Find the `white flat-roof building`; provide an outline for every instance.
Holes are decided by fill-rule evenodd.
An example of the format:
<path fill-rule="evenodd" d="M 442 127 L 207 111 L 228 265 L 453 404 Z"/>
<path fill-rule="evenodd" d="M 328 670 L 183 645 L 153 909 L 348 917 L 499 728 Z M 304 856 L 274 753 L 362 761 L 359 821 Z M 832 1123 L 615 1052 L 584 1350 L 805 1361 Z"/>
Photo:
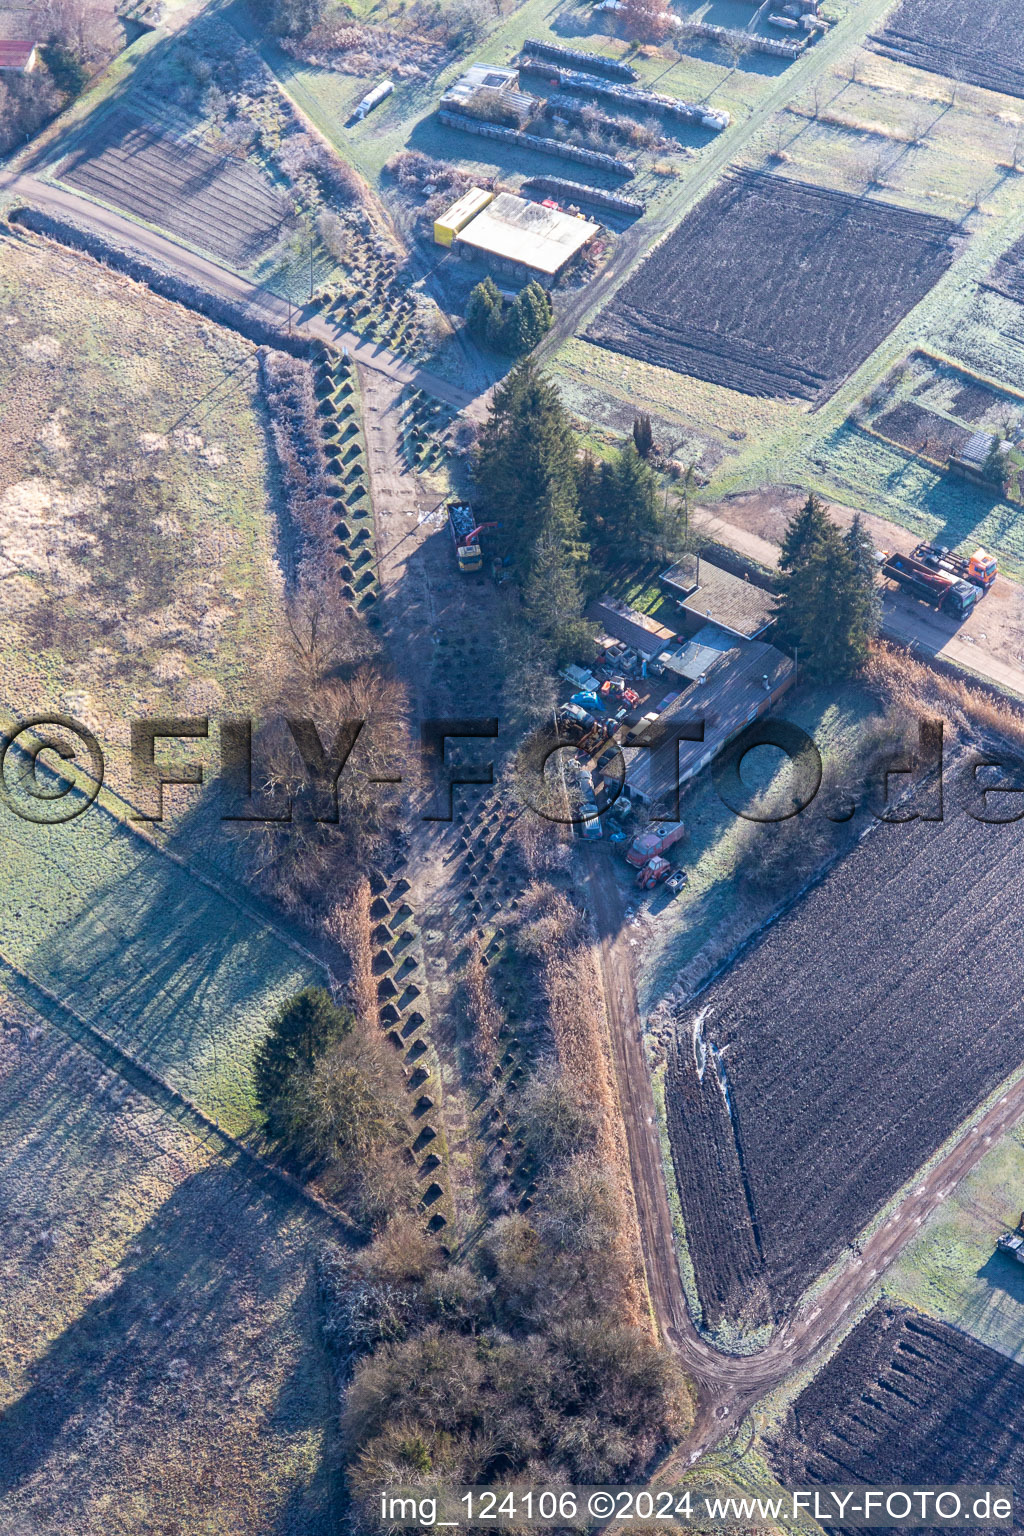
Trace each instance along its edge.
<path fill-rule="evenodd" d="M 573 261 L 599 231 L 599 225 L 561 211 L 502 192 L 455 235 L 454 248 L 466 260 L 481 259 L 494 270 L 522 282 L 535 278 L 544 281 L 552 281 Z"/>
<path fill-rule="evenodd" d="M 538 105 L 537 98 L 519 89 L 519 74 L 515 68 L 478 64 L 474 64 L 445 91 L 441 99 L 442 107 L 469 112 L 472 116 L 485 116 L 480 108 L 500 108 L 514 116 L 519 126 L 527 122 Z M 493 120 L 501 122 L 501 115 L 496 115 Z"/>

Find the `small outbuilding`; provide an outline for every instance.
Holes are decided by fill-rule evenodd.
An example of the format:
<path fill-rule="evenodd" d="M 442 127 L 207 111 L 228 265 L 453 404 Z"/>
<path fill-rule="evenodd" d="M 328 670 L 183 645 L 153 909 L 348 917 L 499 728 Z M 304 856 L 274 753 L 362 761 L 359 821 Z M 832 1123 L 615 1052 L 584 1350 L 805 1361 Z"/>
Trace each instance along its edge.
<path fill-rule="evenodd" d="M 616 598 L 607 595 L 591 602 L 586 609 L 586 616 L 598 624 L 602 632 L 609 640 L 631 648 L 644 660 L 649 660 L 678 640 L 675 632 Z"/>
<path fill-rule="evenodd" d="M 35 68 L 38 61 L 38 45 L 34 42 L 26 40 L 0 40 L 0 71 L 23 73 L 29 73 Z"/>
<path fill-rule="evenodd" d="M 436 244 L 446 247 L 451 247 L 457 234 L 461 232 L 475 216 L 483 210 L 494 198 L 493 192 L 474 186 L 465 193 L 434 222 L 434 240 Z"/>
<path fill-rule="evenodd" d="M 538 104 L 537 98 L 520 90 L 518 70 L 508 67 L 474 64 L 445 91 L 441 99 L 441 107 L 499 123 L 508 118 L 508 126 L 521 126 L 530 119 Z"/>
<path fill-rule="evenodd" d="M 580 217 L 506 193 L 500 193 L 454 237 L 454 247 L 461 258 L 483 262 L 492 270 L 520 284 L 535 279 L 549 284 L 566 270 L 599 232 L 600 226 Z"/>

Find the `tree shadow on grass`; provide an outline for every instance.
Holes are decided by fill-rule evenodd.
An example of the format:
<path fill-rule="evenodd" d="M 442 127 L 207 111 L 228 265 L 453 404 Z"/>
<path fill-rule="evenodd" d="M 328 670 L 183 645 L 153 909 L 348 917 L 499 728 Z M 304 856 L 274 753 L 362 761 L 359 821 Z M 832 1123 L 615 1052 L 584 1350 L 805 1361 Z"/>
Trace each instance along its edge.
<path fill-rule="evenodd" d="M 311 1274 L 312 1225 L 295 1223 L 283 1199 L 260 1187 L 236 1163 L 223 1159 L 186 1179 L 137 1235 L 110 1291 L 91 1302 L 29 1369 L 27 1390 L 0 1416 L 0 1496 L 37 1498 L 26 1486 L 47 1463 L 60 1480 L 62 1500 L 102 1496 L 102 1481 L 109 1476 L 111 1495 L 127 1500 L 160 1484 L 173 1493 L 174 1508 L 151 1510 L 198 1529 L 203 1508 L 215 1510 L 258 1471 L 267 1477 L 265 1499 L 272 1499 L 288 1462 L 288 1442 L 330 1423 L 333 1408 L 327 1367 L 319 1345 Z M 331 1455 L 322 1468 L 288 1494 L 289 1521 L 277 1529 L 320 1533 L 333 1529 Z M 267 1453 L 276 1442 L 283 1466 L 274 1468 Z M 275 1387 L 282 1357 L 290 1358 L 283 1381 Z M 304 1267 L 307 1282 L 295 1282 Z"/>
<path fill-rule="evenodd" d="M 1024 1265 L 1018 1263 L 1012 1255 L 995 1250 L 977 1272 L 977 1277 L 985 1281 L 990 1288 L 1003 1292 L 1019 1305 L 1024 1308 Z"/>
<path fill-rule="evenodd" d="M 210 1113 L 237 1127 L 247 1116 L 250 1052 L 275 1005 L 304 984 L 323 983 L 325 973 L 303 954 L 282 923 L 265 921 L 260 904 L 224 879 L 219 891 L 94 805 L 81 819 L 61 827 L 18 826 L 17 845 L 7 844 L 0 865 L 7 878 L 0 897 L 4 955 L 99 1030 Z"/>

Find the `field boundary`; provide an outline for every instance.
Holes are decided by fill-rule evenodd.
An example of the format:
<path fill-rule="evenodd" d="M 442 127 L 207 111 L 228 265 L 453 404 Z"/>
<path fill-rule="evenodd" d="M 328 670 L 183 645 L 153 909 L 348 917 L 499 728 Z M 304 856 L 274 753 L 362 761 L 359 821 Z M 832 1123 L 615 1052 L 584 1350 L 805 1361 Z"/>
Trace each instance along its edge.
<path fill-rule="evenodd" d="M 354 1236 L 358 1230 L 344 1212 L 334 1211 L 285 1170 L 260 1156 L 253 1148 L 231 1134 L 187 1096 L 169 1084 L 153 1070 L 76 1011 L 73 1005 L 21 968 L 0 949 L 0 973 L 16 980 L 12 991 L 24 1005 L 62 1031 L 69 1040 L 89 1051 L 103 1066 L 117 1073 L 129 1086 L 150 1098 L 163 1112 L 182 1123 L 205 1144 L 213 1137 L 222 1143 L 221 1151 L 230 1151 L 265 1180 L 276 1184 L 314 1211 L 348 1239 Z M 31 996 L 35 992 L 50 1005 L 51 1013 L 45 1012 Z"/>
<path fill-rule="evenodd" d="M 26 204 L 16 205 L 6 212 L 6 222 L 15 234 L 21 229 L 88 257 L 144 285 L 159 297 L 177 303 L 208 320 L 232 330 L 256 345 L 268 345 L 302 358 L 318 357 L 324 344 L 317 339 L 290 333 L 276 324 L 272 318 L 254 313 L 254 301 L 244 307 L 232 300 L 215 294 L 156 265 L 139 253 L 129 254 L 91 231 Z M 122 210 L 110 209 L 121 217 L 128 218 Z M 162 239 L 171 240 L 169 236 L 157 231 Z"/>
<path fill-rule="evenodd" d="M 1024 391 L 1019 391 L 1007 384 L 969 367 L 965 363 L 938 351 L 923 347 L 916 347 L 908 356 L 909 360 L 919 356 L 930 362 L 935 363 L 979 384 L 999 395 L 1007 397 L 1024 405 Z M 983 282 L 978 285 L 983 288 L 989 286 Z M 997 294 L 1000 290 L 993 289 Z"/>

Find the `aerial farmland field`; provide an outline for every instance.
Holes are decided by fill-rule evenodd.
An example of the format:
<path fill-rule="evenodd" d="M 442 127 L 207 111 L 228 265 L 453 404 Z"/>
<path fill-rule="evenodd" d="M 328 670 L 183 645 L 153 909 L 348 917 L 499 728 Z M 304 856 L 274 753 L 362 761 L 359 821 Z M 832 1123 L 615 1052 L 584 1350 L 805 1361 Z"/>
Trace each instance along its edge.
<path fill-rule="evenodd" d="M 821 883 L 758 941 L 740 962 L 689 1005 L 680 1021 L 668 1076 L 668 1119 L 688 1240 L 705 1314 L 713 1324 L 724 1317 L 749 1323 L 784 1317 L 805 1288 L 991 1091 L 1024 1062 L 1024 1016 L 1013 928 L 1021 894 L 1020 828 L 983 826 L 947 809 L 947 821 L 878 826 Z"/>
<path fill-rule="evenodd" d="M 954 226 L 942 219 L 756 172 L 732 172 L 712 191 L 625 284 L 587 332 L 588 341 L 746 393 L 796 397 L 820 404 L 854 370 L 940 277 L 952 261 Z"/>
<path fill-rule="evenodd" d="M 1024 1466 L 1024 1369 L 955 1329 L 913 1311 L 879 1303 L 846 1339 L 837 1353 L 792 1405 L 786 1426 L 775 1434 L 771 1460 L 779 1479 L 787 1486 L 810 1484 L 938 1486 L 948 1484 L 1019 1487 Z"/>
<path fill-rule="evenodd" d="M 5 1239 L 0 1264 L 0 1529 L 13 1532 L 61 1531 L 62 1536 L 140 1536 L 140 1532 L 250 1536 L 256 1531 L 325 1536 L 332 1525 L 331 1385 L 311 1296 L 312 1259 L 323 1234 L 315 1217 L 282 1190 L 250 1178 L 246 1164 L 173 1117 L 3 990 L 0 997 L 0 1201 Z"/>
<path fill-rule="evenodd" d="M 1024 304 L 1024 237 L 1003 254 L 983 285 L 1019 303 Z"/>
<path fill-rule="evenodd" d="M 903 0 L 872 41 L 874 46 L 895 59 L 951 78 L 1017 96 L 1024 96 L 1024 65 L 1021 61 L 1019 42 L 1024 23 L 1024 3 L 1020 0 L 997 0 L 981 6 L 970 0 Z"/>
<path fill-rule="evenodd" d="M 64 709 L 86 721 L 108 749 L 109 782 L 126 793 L 129 719 L 159 712 L 210 713 L 255 709 L 265 688 L 281 611 L 288 530 L 277 523 L 279 493 L 275 482 L 253 345 L 85 258 L 28 238 L 0 238 L 0 291 L 6 321 L 0 329 L 0 496 L 5 620 L 0 647 L 0 703 L 22 717 L 47 707 Z"/>
<path fill-rule="evenodd" d="M 3 871 L 0 957 L 22 977 L 28 1001 L 42 1011 L 66 1002 L 76 1018 L 97 1029 L 233 1132 L 247 1131 L 255 1117 L 251 1083 L 252 1051 L 274 1009 L 304 985 L 323 981 L 323 972 L 285 931 L 269 923 L 240 890 L 225 882 L 218 890 L 96 804 L 74 822 L 44 827 L 6 814 L 0 862 Z M 38 985 L 56 1002 L 35 994 Z"/>

